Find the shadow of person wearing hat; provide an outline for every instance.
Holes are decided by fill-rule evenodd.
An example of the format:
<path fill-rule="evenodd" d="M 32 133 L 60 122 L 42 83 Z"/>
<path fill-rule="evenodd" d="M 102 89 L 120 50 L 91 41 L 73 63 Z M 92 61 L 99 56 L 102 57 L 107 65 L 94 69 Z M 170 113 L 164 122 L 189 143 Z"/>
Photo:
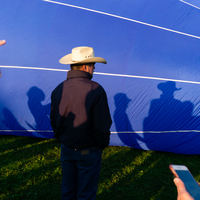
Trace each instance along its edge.
<path fill-rule="evenodd" d="M 114 120 L 116 129 L 118 133 L 118 135 L 122 142 L 126 145 L 134 148 L 137 143 L 137 139 L 141 140 L 142 138 L 137 135 L 139 134 L 134 133 L 134 130 L 133 130 L 127 114 L 126 111 L 131 100 L 131 99 L 128 98 L 126 94 L 122 93 L 118 93 L 114 96 L 115 106 L 116 108 L 114 114 Z"/>
<path fill-rule="evenodd" d="M 157 88 L 162 91 L 162 94 L 161 94 L 159 99 L 155 99 L 151 101 L 148 117 L 145 118 L 143 124 L 143 130 L 146 131 L 165 131 L 178 130 L 178 127 L 180 127 L 180 123 L 181 111 L 183 107 L 182 102 L 174 98 L 174 92 L 177 91 L 181 90 L 181 88 L 176 88 L 175 82 L 170 81 L 166 81 L 168 82 L 158 84 Z"/>
<path fill-rule="evenodd" d="M 145 142 L 150 150 L 154 150 L 171 151 L 182 152 L 181 147 L 182 144 L 188 145 L 188 138 L 196 136 L 187 134 L 193 130 L 199 130 L 200 126 L 199 117 L 193 114 L 194 107 L 193 103 L 189 101 L 185 101 L 181 102 L 181 101 L 174 98 L 174 92 L 182 89 L 180 88 L 176 88 L 176 82 L 168 81 L 163 83 L 158 84 L 157 88 L 162 91 L 159 99 L 155 99 L 151 101 L 148 117 L 145 118 L 143 122 L 143 129 L 145 137 Z M 186 145 L 183 150 L 186 151 Z M 172 138 L 175 133 L 177 135 Z"/>
<path fill-rule="evenodd" d="M 145 140 L 146 144 L 150 150 L 159 150 L 170 151 L 172 142 L 171 135 L 172 134 L 173 134 L 178 130 L 180 130 L 182 122 L 183 122 L 181 117 L 184 111 L 183 108 L 183 104 L 181 101 L 174 98 L 174 92 L 177 91 L 181 90 L 181 88 L 176 88 L 176 86 L 175 82 L 169 81 L 166 82 L 158 84 L 157 88 L 162 91 L 162 93 L 158 99 L 153 99 L 150 104 L 150 107 L 148 117 L 146 117 L 143 121 L 143 131 L 145 131 Z M 172 131 L 169 135 L 168 131 Z M 147 132 L 150 131 L 150 133 Z M 159 133 L 159 138 L 158 136 Z"/>
<path fill-rule="evenodd" d="M 116 108 L 114 114 L 114 120 L 116 129 L 118 133 L 119 138 L 121 139 L 124 144 L 129 146 L 134 147 L 134 145 L 132 142 L 128 132 L 130 131 L 132 132 L 133 130 L 127 115 L 126 110 L 131 99 L 128 98 L 126 94 L 122 93 L 119 93 L 115 95 L 114 98 Z"/>

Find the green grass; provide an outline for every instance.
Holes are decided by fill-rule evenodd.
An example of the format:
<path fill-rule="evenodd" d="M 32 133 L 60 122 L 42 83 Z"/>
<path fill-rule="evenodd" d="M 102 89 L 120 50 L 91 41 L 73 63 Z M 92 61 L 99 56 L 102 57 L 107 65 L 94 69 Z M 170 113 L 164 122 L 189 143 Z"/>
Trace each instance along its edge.
<path fill-rule="evenodd" d="M 102 165 L 97 195 L 97 200 L 152 200 L 163 200 L 176 199 L 176 189 L 173 183 L 173 177 L 168 168 L 169 164 L 186 164 L 198 182 L 200 180 L 200 174 L 199 170 L 200 162 L 200 155 L 183 155 L 164 152 L 148 151 L 141 150 L 124 147 L 108 147 L 103 153 Z M 56 140 L 11 136 L 0 136 L 0 200 L 10 200 L 27 199 L 25 200 L 46 199 L 57 200 L 61 198 L 61 176 L 60 151 L 60 145 Z"/>

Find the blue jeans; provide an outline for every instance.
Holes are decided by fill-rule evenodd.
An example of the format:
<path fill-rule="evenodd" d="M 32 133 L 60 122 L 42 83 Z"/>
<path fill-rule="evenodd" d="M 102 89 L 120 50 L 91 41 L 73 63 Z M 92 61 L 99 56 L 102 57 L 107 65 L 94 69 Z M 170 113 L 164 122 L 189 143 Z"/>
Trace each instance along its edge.
<path fill-rule="evenodd" d="M 101 163 L 102 150 L 98 148 L 90 148 L 79 150 L 72 149 L 67 147 L 63 144 L 61 144 L 61 153 L 62 175 L 62 200 L 94 200 L 96 196 L 98 182 L 99 178 Z"/>

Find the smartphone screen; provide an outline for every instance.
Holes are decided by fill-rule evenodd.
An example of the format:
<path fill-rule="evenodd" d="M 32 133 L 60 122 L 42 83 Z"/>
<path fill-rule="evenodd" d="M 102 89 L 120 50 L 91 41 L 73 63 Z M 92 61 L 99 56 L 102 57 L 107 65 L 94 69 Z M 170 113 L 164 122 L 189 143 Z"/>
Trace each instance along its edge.
<path fill-rule="evenodd" d="M 175 176 L 175 177 L 179 177 L 184 183 L 187 190 L 194 199 L 197 200 L 199 199 L 200 200 L 200 188 L 198 184 L 186 166 L 182 165 L 170 165 L 170 168 L 172 172 Z M 173 171 L 174 169 L 175 173 Z"/>

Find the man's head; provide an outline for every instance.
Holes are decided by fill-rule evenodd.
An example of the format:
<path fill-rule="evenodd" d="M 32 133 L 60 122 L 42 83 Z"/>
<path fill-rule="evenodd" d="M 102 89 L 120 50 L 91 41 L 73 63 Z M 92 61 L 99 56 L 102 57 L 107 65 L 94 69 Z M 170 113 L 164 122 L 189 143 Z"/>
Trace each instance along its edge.
<path fill-rule="evenodd" d="M 70 66 L 71 70 L 79 70 L 87 72 L 91 74 L 92 76 L 95 68 L 95 63 L 87 63 L 85 64 L 71 64 Z"/>
<path fill-rule="evenodd" d="M 60 63 L 62 64 L 79 65 L 81 64 L 86 65 L 91 65 L 95 63 L 102 63 L 107 64 L 106 60 L 103 58 L 99 57 L 95 57 L 93 48 L 92 47 L 88 47 L 82 46 L 81 47 L 77 47 L 72 49 L 72 53 L 66 55 L 59 60 Z"/>

